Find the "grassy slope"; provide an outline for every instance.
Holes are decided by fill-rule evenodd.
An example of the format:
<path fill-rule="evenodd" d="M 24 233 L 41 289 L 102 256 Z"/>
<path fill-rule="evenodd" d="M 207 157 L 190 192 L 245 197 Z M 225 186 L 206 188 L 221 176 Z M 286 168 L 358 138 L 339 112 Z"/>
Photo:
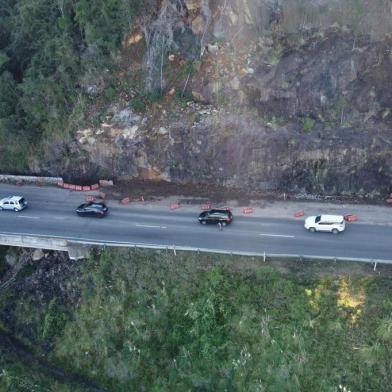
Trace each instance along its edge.
<path fill-rule="evenodd" d="M 58 375 L 54 375 L 47 371 L 41 366 L 37 366 L 36 361 L 30 359 L 22 358 L 15 354 L 15 350 L 7 347 L 1 341 L 0 348 L 0 391 L 5 392 L 48 392 L 52 391 L 63 392 L 88 392 L 90 389 L 77 386 L 69 380 L 59 380 Z M 0 339 L 4 339 L 4 335 L 0 332 Z"/>
<path fill-rule="evenodd" d="M 55 333 L 46 333 L 46 339 L 51 338 L 53 348 L 48 357 L 57 365 L 83 375 L 110 391 L 149 390 L 162 391 L 169 390 L 326 391 L 338 391 L 341 384 L 352 391 L 388 391 L 392 382 L 391 370 L 392 326 L 392 283 L 387 272 L 380 276 L 373 274 L 368 266 L 353 264 L 290 264 L 266 265 L 256 259 L 190 254 L 171 254 L 146 251 L 108 250 L 86 262 L 81 281 L 81 300 L 70 319 L 62 313 L 58 315 L 51 305 L 41 319 L 46 323 L 34 329 L 50 331 L 52 319 Z M 24 315 L 18 314 L 20 324 Z"/>

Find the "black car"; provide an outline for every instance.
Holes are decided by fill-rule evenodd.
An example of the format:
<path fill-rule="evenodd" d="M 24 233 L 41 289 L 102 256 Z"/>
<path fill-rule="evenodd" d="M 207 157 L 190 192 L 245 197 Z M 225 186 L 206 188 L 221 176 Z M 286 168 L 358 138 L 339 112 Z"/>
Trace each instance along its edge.
<path fill-rule="evenodd" d="M 100 202 L 89 202 L 81 205 L 76 209 L 76 213 L 80 216 L 93 216 L 97 217 L 102 218 L 107 214 L 108 210 L 107 206 L 104 203 Z"/>
<path fill-rule="evenodd" d="M 216 224 L 220 223 L 224 226 L 231 223 L 233 219 L 233 216 L 230 210 L 224 209 L 212 209 L 208 211 L 205 211 L 200 214 L 198 219 L 201 224 L 205 224 L 210 223 Z"/>

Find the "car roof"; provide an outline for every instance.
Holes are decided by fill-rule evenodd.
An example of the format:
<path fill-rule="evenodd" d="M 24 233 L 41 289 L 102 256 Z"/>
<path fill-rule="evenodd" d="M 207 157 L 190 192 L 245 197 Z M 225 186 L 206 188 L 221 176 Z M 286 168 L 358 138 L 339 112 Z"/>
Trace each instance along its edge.
<path fill-rule="evenodd" d="M 9 196 L 5 198 L 1 199 L 4 201 L 6 200 L 11 201 L 18 201 L 23 198 L 23 196 L 19 196 L 13 195 L 15 196 Z"/>
<path fill-rule="evenodd" d="M 93 207 L 105 207 L 105 204 L 102 202 L 88 202 L 84 204 L 84 206 Z"/>
<path fill-rule="evenodd" d="M 340 221 L 344 220 L 344 217 L 341 215 L 332 215 L 324 214 L 322 215 L 321 216 L 321 220 L 324 221 Z"/>

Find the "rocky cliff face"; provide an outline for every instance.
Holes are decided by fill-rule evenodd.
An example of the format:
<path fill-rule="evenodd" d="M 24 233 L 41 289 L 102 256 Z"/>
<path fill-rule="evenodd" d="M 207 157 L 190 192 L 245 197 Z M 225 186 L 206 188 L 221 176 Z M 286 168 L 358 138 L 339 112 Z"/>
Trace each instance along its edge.
<path fill-rule="evenodd" d="M 297 11 L 290 8 L 295 2 L 253 2 L 245 0 L 218 2 L 199 0 L 185 0 L 179 4 L 163 1 L 160 9 L 150 17 L 148 24 L 144 20 L 124 43 L 124 52 L 130 59 L 119 78 L 132 79 L 137 69 L 145 72 L 147 88 L 159 88 L 163 95 L 162 99 L 147 106 L 147 111 L 140 111 L 134 104 L 138 91 L 128 90 L 106 108 L 101 123 L 78 130 L 74 139 L 62 147 L 76 157 L 65 165 L 67 173 L 74 176 L 103 174 L 123 178 L 143 178 L 181 182 L 201 182 L 253 189 L 333 194 L 353 194 L 377 197 L 392 191 L 392 39 L 384 32 L 391 26 L 370 21 L 377 9 L 369 16 L 356 14 L 351 16 L 351 28 L 334 23 L 332 2 L 309 2 L 309 9 L 318 10 L 313 22 L 303 26 Z M 49 152 L 39 167 L 42 171 L 58 172 L 58 153 Z M 377 10 L 383 18 L 392 9 Z M 366 26 L 368 34 L 361 30 Z"/>

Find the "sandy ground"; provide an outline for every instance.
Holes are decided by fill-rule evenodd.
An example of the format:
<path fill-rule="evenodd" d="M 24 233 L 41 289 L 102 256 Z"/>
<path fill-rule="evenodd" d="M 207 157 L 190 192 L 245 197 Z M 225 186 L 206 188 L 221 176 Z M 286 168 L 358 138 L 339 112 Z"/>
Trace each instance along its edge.
<path fill-rule="evenodd" d="M 294 219 L 303 220 L 305 216 L 323 214 L 330 214 L 343 215 L 352 214 L 358 217 L 357 224 L 375 224 L 392 226 L 392 206 L 358 204 L 321 202 L 309 201 L 293 201 L 253 200 L 246 204 L 242 204 L 234 199 L 225 203 L 211 203 L 212 207 L 228 207 L 232 209 L 234 215 L 253 216 L 271 218 Z M 180 196 L 171 196 L 169 197 L 159 197 L 145 202 L 135 201 L 129 204 L 135 207 L 146 208 L 170 208 L 172 204 L 179 203 L 179 208 L 173 211 L 173 213 L 178 210 L 190 212 L 200 212 L 202 206 L 205 202 L 205 198 L 195 198 Z M 243 209 L 251 206 L 254 211 L 250 214 L 244 214 Z M 294 215 L 298 211 L 304 211 L 304 216 L 296 218 Z"/>
<path fill-rule="evenodd" d="M 249 216 L 303 220 L 305 216 L 324 214 L 346 215 L 350 214 L 358 216 L 357 224 L 367 224 L 392 225 L 392 206 L 382 201 L 367 203 L 363 200 L 331 198 L 333 200 L 297 200 L 295 196 L 282 194 L 278 193 L 260 193 L 254 192 L 250 193 L 243 190 L 235 190 L 191 184 L 183 185 L 164 182 L 140 181 L 135 180 L 130 182 L 118 183 L 112 188 L 101 189 L 109 199 L 115 202 L 125 197 L 130 197 L 132 207 L 149 208 L 170 208 L 170 204 L 177 203 L 181 206 L 178 210 L 197 213 L 201 211 L 201 206 L 205 203 L 210 202 L 212 207 L 230 207 L 236 216 L 245 215 L 243 211 L 244 207 L 252 207 L 253 211 Z M 305 215 L 297 218 L 293 215 L 298 211 L 303 211 Z"/>

